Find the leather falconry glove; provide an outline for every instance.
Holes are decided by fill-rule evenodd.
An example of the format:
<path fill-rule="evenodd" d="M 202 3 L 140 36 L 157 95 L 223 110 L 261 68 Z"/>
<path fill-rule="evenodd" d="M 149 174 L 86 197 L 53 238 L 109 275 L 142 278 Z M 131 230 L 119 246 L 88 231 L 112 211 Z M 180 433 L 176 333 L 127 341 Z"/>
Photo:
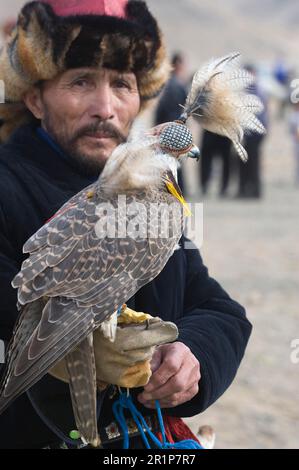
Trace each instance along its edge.
<path fill-rule="evenodd" d="M 151 376 L 150 362 L 152 358 L 156 346 L 175 341 L 178 335 L 178 331 L 176 325 L 170 322 L 166 322 L 157 317 L 153 317 L 142 312 L 136 312 L 124 306 L 118 319 L 114 335 L 104 329 L 98 329 L 93 334 L 93 341 L 95 356 L 96 377 L 98 388 L 101 390 L 105 389 L 108 384 L 112 384 L 126 388 L 135 388 L 145 386 L 148 382 Z M 50 374 L 59 379 L 65 382 L 69 382 L 68 374 L 65 361 L 63 359 L 51 369 Z"/>

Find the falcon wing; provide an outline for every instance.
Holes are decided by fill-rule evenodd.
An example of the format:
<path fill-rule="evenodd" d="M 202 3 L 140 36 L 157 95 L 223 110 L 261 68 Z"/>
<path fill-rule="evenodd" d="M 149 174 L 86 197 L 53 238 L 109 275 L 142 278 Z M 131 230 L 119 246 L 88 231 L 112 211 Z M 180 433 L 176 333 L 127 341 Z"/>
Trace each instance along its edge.
<path fill-rule="evenodd" d="M 25 306 L 18 323 L 8 355 L 7 367 L 0 388 L 0 413 L 16 398 L 36 383 L 60 360 L 71 351 L 93 331 L 94 325 L 94 311 L 91 307 L 80 308 L 71 300 L 55 298 L 49 300 L 43 310 L 41 319 L 40 300 L 36 301 Z M 29 324 L 33 316 L 35 321 L 32 326 L 24 330 L 24 325 Z"/>

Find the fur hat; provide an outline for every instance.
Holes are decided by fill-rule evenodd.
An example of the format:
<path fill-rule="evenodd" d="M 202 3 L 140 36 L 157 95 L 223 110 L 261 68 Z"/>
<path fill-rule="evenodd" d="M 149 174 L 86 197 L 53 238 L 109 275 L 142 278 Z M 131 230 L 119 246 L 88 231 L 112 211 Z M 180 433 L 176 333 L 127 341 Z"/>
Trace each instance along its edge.
<path fill-rule="evenodd" d="M 0 105 L 0 141 L 5 141 L 13 130 L 33 117 L 22 102 L 23 94 L 33 85 L 43 80 L 52 79 L 64 70 L 81 67 L 104 67 L 124 71 L 131 71 L 136 74 L 142 106 L 158 95 L 168 78 L 170 69 L 162 36 L 156 21 L 143 1 L 135 0 L 43 0 L 29 2 L 21 9 L 16 26 L 1 53 L 0 60 L 0 80 L 3 80 L 5 88 L 5 103 Z"/>

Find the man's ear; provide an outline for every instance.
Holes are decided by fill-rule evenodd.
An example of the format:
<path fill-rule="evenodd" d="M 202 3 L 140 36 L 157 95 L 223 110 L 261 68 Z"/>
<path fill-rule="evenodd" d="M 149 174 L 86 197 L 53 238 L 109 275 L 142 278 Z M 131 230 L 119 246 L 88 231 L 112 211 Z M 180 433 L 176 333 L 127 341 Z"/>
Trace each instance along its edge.
<path fill-rule="evenodd" d="M 43 119 L 44 113 L 44 108 L 42 100 L 42 95 L 40 87 L 36 86 L 35 86 L 31 88 L 23 95 L 23 100 L 26 106 L 31 112 L 35 117 L 36 119 L 41 120 Z"/>

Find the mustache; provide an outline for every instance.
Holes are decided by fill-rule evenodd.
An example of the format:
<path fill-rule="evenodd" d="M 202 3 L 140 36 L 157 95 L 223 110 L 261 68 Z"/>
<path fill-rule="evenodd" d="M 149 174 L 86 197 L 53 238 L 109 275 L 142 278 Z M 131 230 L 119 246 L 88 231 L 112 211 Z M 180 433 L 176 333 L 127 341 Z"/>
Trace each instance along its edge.
<path fill-rule="evenodd" d="M 111 123 L 107 122 L 99 122 L 101 123 L 96 123 L 88 125 L 82 128 L 75 133 L 72 140 L 74 141 L 86 135 L 86 134 L 91 135 L 95 135 L 100 132 L 107 134 L 112 138 L 116 140 L 119 145 L 127 141 L 127 137 L 115 126 Z"/>

